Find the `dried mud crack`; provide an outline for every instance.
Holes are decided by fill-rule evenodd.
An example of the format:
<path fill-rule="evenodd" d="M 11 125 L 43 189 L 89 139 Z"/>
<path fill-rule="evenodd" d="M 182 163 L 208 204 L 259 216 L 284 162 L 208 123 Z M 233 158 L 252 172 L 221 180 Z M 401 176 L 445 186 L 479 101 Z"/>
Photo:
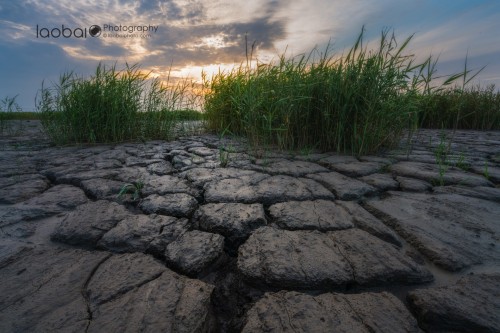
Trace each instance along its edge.
<path fill-rule="evenodd" d="M 412 139 L 410 150 L 403 145 L 380 156 L 346 156 L 325 152 L 306 156 L 268 149 L 265 160 L 253 156 L 244 141 L 208 135 L 185 137 L 172 142 L 159 141 L 78 147 L 53 147 L 32 128 L 20 137 L 0 137 L 0 332 L 72 332 L 266 332 L 273 331 L 314 332 L 346 331 L 365 332 L 478 331 L 500 332 L 500 224 L 500 132 L 456 131 L 452 143 L 469 167 L 466 171 L 450 164 L 443 175 L 435 155 L 441 131 L 423 130 Z M 117 197 L 122 185 L 140 183 L 139 198 L 132 198 L 132 193 Z M 222 167 L 219 146 L 233 146 L 233 155 Z"/>

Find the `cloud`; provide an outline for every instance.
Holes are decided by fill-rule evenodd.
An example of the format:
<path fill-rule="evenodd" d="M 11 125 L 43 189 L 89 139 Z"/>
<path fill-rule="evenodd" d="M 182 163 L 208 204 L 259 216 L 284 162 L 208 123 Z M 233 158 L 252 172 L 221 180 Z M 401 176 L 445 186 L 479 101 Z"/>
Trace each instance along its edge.
<path fill-rule="evenodd" d="M 162 58 L 172 60 L 179 66 L 189 63 L 199 64 L 202 62 L 211 63 L 223 60 L 234 60 L 240 57 L 244 51 L 244 36 L 247 35 L 250 42 L 255 41 L 257 47 L 263 50 L 271 50 L 275 43 L 286 38 L 285 22 L 273 17 L 281 5 L 279 1 L 268 1 L 259 8 L 255 8 L 254 13 L 242 21 L 236 20 L 220 25 L 216 18 L 207 18 L 207 10 L 201 2 L 192 0 L 182 1 L 164 1 L 150 0 L 142 1 L 138 4 L 134 1 L 107 1 L 95 5 L 88 2 L 63 0 L 58 2 L 50 1 L 30 0 L 30 9 L 21 2 L 16 7 L 18 11 L 27 11 L 29 16 L 35 12 L 41 17 L 50 17 L 39 26 L 50 28 L 65 26 L 86 28 L 93 24 L 117 24 L 127 25 L 132 24 L 159 25 L 158 31 L 149 38 L 140 39 L 102 38 L 98 42 L 91 40 L 80 41 L 75 39 L 43 40 L 36 41 L 56 44 L 70 56 L 81 60 L 88 59 L 94 60 L 98 57 L 107 60 L 113 57 L 119 59 L 127 57 L 139 62 L 151 60 L 158 61 Z M 21 24 L 9 21 L 11 30 L 17 30 L 19 36 L 22 31 L 26 39 L 33 43 L 32 36 L 27 35 L 29 26 L 25 23 Z M 218 3 L 219 8 L 235 8 L 234 3 Z M 214 39 L 219 41 L 218 44 L 205 42 Z M 15 28 L 14 23 L 23 29 Z"/>
<path fill-rule="evenodd" d="M 23 73 L 13 79 L 1 81 L 0 99 L 5 91 L 27 91 L 25 81 L 41 82 L 43 78 L 57 75 L 66 68 L 90 74 L 100 60 L 108 64 L 140 63 L 145 68 L 164 78 L 170 69 L 177 75 L 189 74 L 199 77 L 202 67 L 214 72 L 219 64 L 226 69 L 245 60 L 245 35 L 250 45 L 255 41 L 256 49 L 254 55 L 265 62 L 286 50 L 289 55 L 306 53 L 316 46 L 321 50 L 331 40 L 334 52 L 339 53 L 351 47 L 364 24 L 366 28 L 366 41 L 377 41 L 383 28 L 393 26 L 399 41 L 416 32 L 409 50 L 423 59 L 431 53 L 441 55 L 440 72 L 455 72 L 460 69 L 468 49 L 471 65 L 490 64 L 480 77 L 495 83 L 499 66 L 498 57 L 500 50 L 499 23 L 500 2 L 483 0 L 474 1 L 462 0 L 376 0 L 253 0 L 141 0 L 105 0 L 98 2 L 78 0 L 20 0 L 11 2 L 3 1 L 0 8 L 0 46 L 2 50 L 2 72 Z M 66 26 L 87 28 L 94 24 L 157 25 L 159 30 L 147 38 L 135 38 L 35 39 L 36 24 L 46 27 Z M 51 55 L 53 62 L 46 59 L 41 62 L 45 67 L 43 71 L 37 58 Z M 15 55 L 16 50 L 25 54 Z M 453 71 L 452 66 L 459 66 Z"/>
<path fill-rule="evenodd" d="M 442 61 L 464 59 L 468 49 L 471 56 L 478 56 L 495 53 L 500 54 L 500 36 L 495 32 L 500 31 L 500 3 L 495 2 L 487 6 L 479 6 L 470 10 L 463 12 L 447 21 L 438 23 L 424 32 L 417 34 L 413 44 L 414 49 L 418 49 L 420 53 L 428 54 L 433 53 L 441 54 Z M 480 22 L 480 24 L 471 24 L 471 22 Z"/>
<path fill-rule="evenodd" d="M 0 31 L 3 31 L 0 35 L 0 40 L 3 40 L 5 42 L 15 42 L 19 40 L 24 40 L 32 34 L 32 27 L 27 25 L 14 22 L 6 20 L 0 20 Z"/>

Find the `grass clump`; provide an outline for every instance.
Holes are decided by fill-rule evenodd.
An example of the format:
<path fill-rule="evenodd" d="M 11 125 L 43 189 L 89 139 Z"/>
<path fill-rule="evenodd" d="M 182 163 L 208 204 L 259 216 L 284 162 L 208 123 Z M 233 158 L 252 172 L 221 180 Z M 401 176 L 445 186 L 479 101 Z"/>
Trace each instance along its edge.
<path fill-rule="evenodd" d="M 175 118 L 180 121 L 201 121 L 205 120 L 205 116 L 202 112 L 192 109 L 186 109 L 182 110 L 177 110 L 171 111 L 174 115 L 175 113 Z"/>
<path fill-rule="evenodd" d="M 11 112 L 1 112 L 0 110 L 0 119 L 3 120 L 39 120 L 40 118 L 40 114 L 36 112 L 25 112 L 21 111 Z"/>
<path fill-rule="evenodd" d="M 21 108 L 16 101 L 17 96 L 11 97 L 7 96 L 0 100 L 0 135 L 11 135 L 17 133 L 23 129 L 23 125 L 22 120 L 27 120 L 20 115 L 25 116 L 31 113 L 21 112 Z"/>
<path fill-rule="evenodd" d="M 117 196 L 118 199 L 122 199 L 124 196 L 128 195 L 130 196 L 132 201 L 134 202 L 140 199 L 142 194 L 142 190 L 145 184 L 141 181 L 136 181 L 136 182 L 124 184 L 121 188 Z"/>
<path fill-rule="evenodd" d="M 331 150 L 358 155 L 375 152 L 384 146 L 390 146 L 397 143 L 404 128 L 416 129 L 421 123 L 428 124 L 441 123 L 438 114 L 439 106 L 450 98 L 456 105 L 448 107 L 451 116 L 457 118 L 457 109 L 461 109 L 459 117 L 462 123 L 485 124 L 490 120 L 486 117 L 468 112 L 468 102 L 494 104 L 497 97 L 492 91 L 479 93 L 472 90 L 462 90 L 459 98 L 443 88 L 471 72 L 466 69 L 461 73 L 450 76 L 439 90 L 431 87 L 436 63 L 430 56 L 422 62 L 417 63 L 414 55 L 406 55 L 405 51 L 413 36 L 398 44 L 394 35 L 387 30 L 382 32 L 378 48 L 369 51 L 363 43 L 364 28 L 354 45 L 347 53 L 340 56 L 331 55 L 328 49 L 317 57 L 318 53 L 314 51 L 307 56 L 291 58 L 280 57 L 278 62 L 267 64 L 259 63 L 254 67 L 243 64 L 229 72 L 219 72 L 209 80 L 205 77 L 204 84 L 208 91 L 205 97 L 205 107 L 208 126 L 215 131 L 247 136 L 254 145 L 276 144 L 283 149 L 299 149 L 310 147 L 322 150 Z M 498 107 L 492 113 L 491 118 L 498 117 Z M 478 109 L 489 107 L 481 105 Z M 492 97 L 484 98 L 485 94 Z"/>
<path fill-rule="evenodd" d="M 210 92 L 206 95 L 205 105 L 209 127 L 218 131 L 226 129 L 233 133 L 247 135 L 254 144 L 275 143 L 286 149 L 298 149 L 305 147 L 361 154 L 374 151 L 398 139 L 401 132 L 415 116 L 414 95 L 420 83 L 418 79 L 408 80 L 425 65 L 415 65 L 412 58 L 402 54 L 411 37 L 398 47 L 395 38 L 384 31 L 377 51 L 368 51 L 363 45 L 363 31 L 347 54 L 337 58 L 328 54 L 328 50 L 316 61 L 310 61 L 313 55 L 288 59 L 282 56 L 277 64 L 258 64 L 256 68 L 242 65 L 229 73 L 220 73 L 214 76 L 210 82 L 206 82 Z"/>
<path fill-rule="evenodd" d="M 447 128 L 462 129 L 493 130 L 500 129 L 500 93 L 496 91 L 494 85 L 483 88 L 478 85 L 471 87 L 457 87 L 449 89 L 436 90 L 433 93 L 420 95 L 420 121 L 421 127 L 428 128 Z"/>
<path fill-rule="evenodd" d="M 43 86 L 38 97 L 38 103 L 37 107 L 41 114 L 42 123 L 45 130 L 54 142 L 61 144 L 74 143 L 120 142 L 132 140 L 165 139 L 170 139 L 179 113 L 172 110 L 187 109 L 189 105 L 186 92 L 189 84 L 186 80 L 176 85 L 163 84 L 157 79 L 150 79 L 148 74 L 141 73 L 137 65 L 128 66 L 122 71 L 116 70 L 115 66 L 108 68 L 99 64 L 94 75 L 88 79 L 79 77 L 72 72 L 64 73 L 60 78 L 59 83 L 49 88 Z"/>

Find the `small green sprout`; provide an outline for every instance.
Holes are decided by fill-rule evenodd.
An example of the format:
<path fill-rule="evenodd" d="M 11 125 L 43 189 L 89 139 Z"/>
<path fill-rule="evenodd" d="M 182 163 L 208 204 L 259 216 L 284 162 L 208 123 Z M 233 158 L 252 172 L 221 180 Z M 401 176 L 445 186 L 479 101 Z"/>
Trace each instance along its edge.
<path fill-rule="evenodd" d="M 120 199 L 126 194 L 131 194 L 132 196 L 132 201 L 136 201 L 140 198 L 141 194 L 141 191 L 144 186 L 143 182 L 139 181 L 131 183 L 128 183 L 123 185 L 119 193 L 118 192 L 117 198 Z"/>

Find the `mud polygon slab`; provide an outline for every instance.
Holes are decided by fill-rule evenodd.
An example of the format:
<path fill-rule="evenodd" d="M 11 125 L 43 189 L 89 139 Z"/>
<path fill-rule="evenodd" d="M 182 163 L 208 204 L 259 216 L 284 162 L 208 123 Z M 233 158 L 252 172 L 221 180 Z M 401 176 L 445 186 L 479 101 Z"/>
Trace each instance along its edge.
<path fill-rule="evenodd" d="M 147 165 L 147 163 L 145 159 L 136 157 L 134 156 L 128 156 L 125 161 L 125 165 L 128 167 L 146 167 Z"/>
<path fill-rule="evenodd" d="M 78 159 L 74 162 L 70 159 L 63 165 L 59 165 L 52 167 L 49 165 L 43 166 L 39 173 L 48 178 L 54 182 L 59 182 L 59 178 L 64 177 L 75 174 L 86 172 L 91 172 L 95 170 L 93 164 L 82 164 Z"/>
<path fill-rule="evenodd" d="M 90 310 L 93 311 L 100 305 L 160 276 L 166 270 L 165 266 L 150 256 L 138 253 L 132 254 L 123 254 L 110 256 L 98 266 L 88 282 L 87 293 L 90 305 Z"/>
<path fill-rule="evenodd" d="M 212 182 L 205 186 L 205 199 L 207 203 L 228 202 L 253 203 L 258 201 L 256 190 L 256 185 L 252 184 L 258 182 L 258 180 L 253 181 L 251 180 L 238 179 L 230 178 Z"/>
<path fill-rule="evenodd" d="M 205 188 L 205 200 L 208 202 L 229 202 L 252 203 L 259 202 L 265 204 L 271 204 L 279 202 L 295 200 L 301 201 L 315 199 L 334 199 L 334 195 L 324 187 L 318 183 L 310 179 L 302 178 L 295 178 L 283 175 L 263 178 L 261 181 L 246 181 L 242 179 L 224 179 L 217 182 L 209 183 Z"/>
<path fill-rule="evenodd" d="M 113 169 L 104 169 L 100 170 L 94 170 L 63 174 L 56 178 L 57 183 L 71 184 L 75 186 L 80 186 L 81 182 L 83 181 L 97 178 L 114 179 L 120 174 L 120 171 Z"/>
<path fill-rule="evenodd" d="M 199 280 L 187 279 L 166 269 L 159 277 L 99 306 L 92 314 L 92 320 L 86 332 L 142 332 L 212 332 L 216 331 L 215 320 L 212 313 L 211 298 L 214 287 Z"/>
<path fill-rule="evenodd" d="M 335 171 L 350 177 L 360 177 L 369 175 L 380 171 L 385 165 L 385 164 L 378 162 L 362 162 L 356 161 L 358 162 L 338 163 L 330 164 L 329 168 Z"/>
<path fill-rule="evenodd" d="M 483 164 L 485 165 L 474 165 L 471 167 L 471 171 L 475 173 L 480 175 L 485 176 L 487 175 L 488 179 L 489 180 L 495 183 L 500 183 L 500 167 L 498 167 L 492 166 L 487 163 Z"/>
<path fill-rule="evenodd" d="M 357 284 L 364 285 L 382 285 L 393 282 L 404 284 L 414 284 L 428 282 L 433 280 L 432 274 L 423 266 L 417 263 L 398 248 L 375 237 L 368 233 L 358 229 L 350 229 L 341 231 L 328 233 L 341 250 L 347 259 L 354 272 L 354 280 Z"/>
<path fill-rule="evenodd" d="M 126 159 L 131 156 L 125 151 L 127 150 L 119 146 L 114 149 L 110 149 L 109 147 L 102 147 L 102 152 L 99 152 L 96 156 L 95 154 L 95 158 L 100 159 L 112 159 L 120 161 L 121 163 L 125 163 Z"/>
<path fill-rule="evenodd" d="M 16 224 L 21 222 L 34 220 L 43 218 L 47 217 L 51 215 L 51 213 L 48 214 L 46 210 L 36 206 L 33 207 L 27 206 L 20 208 L 15 205 L 9 205 L 5 206 L 0 206 L 0 227 L 8 227 Z"/>
<path fill-rule="evenodd" d="M 260 166 L 256 170 L 274 175 L 282 174 L 296 177 L 300 177 L 310 173 L 314 173 L 325 172 L 330 171 L 316 163 L 306 161 L 286 160 L 279 160 L 274 162 L 270 162 L 268 165 Z"/>
<path fill-rule="evenodd" d="M 382 173 L 375 173 L 373 174 L 361 177 L 358 179 L 382 191 L 393 190 L 395 190 L 399 188 L 399 184 L 390 174 Z"/>
<path fill-rule="evenodd" d="M 124 206 L 112 202 L 101 200 L 102 201 L 91 202 L 79 206 L 74 210 L 68 213 L 55 229 L 51 236 L 52 240 L 74 245 L 96 246 L 96 244 L 106 232 L 115 227 L 117 223 L 131 215 Z"/>
<path fill-rule="evenodd" d="M 432 281 L 433 277 L 424 267 L 416 263 L 395 247 L 359 229 L 350 229 L 339 231 L 323 233 L 316 231 L 293 231 L 281 230 L 269 227 L 262 227 L 254 232 L 244 244 L 239 248 L 238 263 L 238 268 L 248 281 L 257 284 L 263 284 L 288 288 L 303 288 L 307 289 L 326 288 L 355 283 L 366 285 L 383 285 L 390 282 L 405 283 L 416 283 Z"/>
<path fill-rule="evenodd" d="M 409 177 L 396 176 L 396 179 L 400 186 L 401 190 L 411 192 L 424 192 L 429 191 L 432 189 L 432 185 L 426 181 L 420 179 L 408 178 Z"/>
<path fill-rule="evenodd" d="M 189 276 L 196 276 L 204 271 L 222 255 L 224 246 L 224 238 L 222 235 L 195 230 L 184 233 L 181 237 L 166 246 L 165 255 L 166 261 L 171 265 L 185 274 Z"/>
<path fill-rule="evenodd" d="M 176 193 L 185 193 L 190 194 L 196 196 L 199 192 L 199 191 L 192 189 L 187 180 L 172 176 L 169 175 L 159 176 L 160 177 L 151 176 L 147 177 L 144 183 L 144 186 L 141 192 L 144 196 L 148 196 L 155 193 L 159 195 L 169 194 Z"/>
<path fill-rule="evenodd" d="M 215 155 L 217 152 L 217 150 L 208 148 L 206 147 L 201 146 L 199 147 L 193 147 L 188 149 L 188 152 L 195 154 L 202 157 L 207 157 Z"/>
<path fill-rule="evenodd" d="M 48 179 L 44 178 L 36 178 L 36 179 L 25 181 L 1 188 L 0 189 L 0 204 L 12 204 L 24 201 L 36 196 L 48 189 L 50 185 Z"/>
<path fill-rule="evenodd" d="M 101 178 L 93 178 L 81 182 L 81 186 L 87 195 L 98 200 L 104 199 L 111 200 L 116 200 L 119 193 L 122 188 L 125 184 L 119 181 Z"/>
<path fill-rule="evenodd" d="M 146 168 L 142 167 L 125 167 L 118 169 L 120 173 L 116 176 L 116 180 L 119 180 L 123 182 L 122 184 L 124 185 L 129 183 L 131 184 L 132 183 L 143 182 L 146 177 L 149 176 L 148 171 L 147 173 Z"/>
<path fill-rule="evenodd" d="M 378 293 L 347 294 L 330 293 L 314 296 L 292 291 L 282 291 L 275 293 L 267 293 L 248 311 L 246 324 L 242 332 L 247 333 L 270 331 L 275 332 L 331 332 L 334 327 L 334 332 L 378 332 L 382 333 L 389 332 L 421 332 L 415 319 L 402 303 L 394 296 L 386 292 Z"/>
<path fill-rule="evenodd" d="M 71 332 L 84 331 L 88 323 L 89 315 L 86 301 L 81 291 L 92 272 L 109 254 L 72 249 L 32 249 L 34 250 L 20 252 L 15 258 L 11 258 L 10 264 L 0 270 L 2 281 L 0 285 L 0 292 L 2 296 L 0 302 L 0 332 L 49 332 L 64 331 Z"/>
<path fill-rule="evenodd" d="M 157 194 L 153 194 L 143 199 L 139 206 L 144 213 L 148 214 L 158 214 L 179 217 L 189 217 L 195 211 L 198 206 L 198 203 L 196 199 L 190 195 L 185 193 L 176 193 L 172 194 L 166 194 L 161 196 Z"/>
<path fill-rule="evenodd" d="M 161 225 L 162 223 L 161 231 L 151 242 L 147 250 L 148 253 L 151 253 L 158 257 L 164 257 L 165 251 L 166 246 L 172 242 L 178 239 L 185 233 L 190 229 L 191 225 L 187 218 L 178 218 L 167 216 L 159 216 L 155 218 L 161 218 Z"/>
<path fill-rule="evenodd" d="M 290 230 L 317 230 L 324 231 L 345 229 L 354 227 L 353 220 L 353 216 L 345 209 L 332 201 L 322 200 L 316 200 L 314 201 L 289 201 L 272 205 L 269 209 L 270 215 L 275 223 L 282 228 Z"/>
<path fill-rule="evenodd" d="M 194 332 L 215 331 L 214 320 L 211 307 L 211 297 L 214 287 L 201 281 L 188 279 L 171 271 L 150 256 L 139 254 L 129 254 L 114 256 L 103 252 L 68 249 L 37 249 L 28 251 L 20 251 L 7 265 L 1 268 L 2 283 L 0 289 L 2 296 L 0 300 L 0 331 L 5 332 L 136 332 Z"/>
<path fill-rule="evenodd" d="M 166 161 L 160 161 L 148 165 L 146 169 L 150 174 L 153 174 L 161 176 L 170 174 L 174 172 L 175 171 L 173 167 L 170 162 Z"/>
<path fill-rule="evenodd" d="M 231 241 L 237 243 L 245 239 L 250 235 L 252 231 L 267 224 L 267 222 L 262 204 L 257 203 L 253 204 L 229 203 L 212 203 L 201 206 L 196 212 L 193 218 L 194 223 L 202 230 L 220 234 Z"/>
<path fill-rule="evenodd" d="M 482 186 L 476 187 L 472 187 L 458 186 L 452 185 L 450 186 L 439 186 L 433 188 L 433 193 L 438 194 L 457 194 L 496 202 L 500 204 L 500 187 L 494 187 L 496 188 Z"/>
<path fill-rule="evenodd" d="M 269 204 L 286 201 L 297 200 L 301 201 L 319 199 L 332 200 L 336 197 L 323 186 L 317 182 L 313 180 L 305 178 L 295 178 L 283 175 L 266 178 L 259 183 L 256 188 L 257 197 L 265 204 Z"/>
<path fill-rule="evenodd" d="M 214 169 L 204 168 L 194 168 L 187 171 L 181 173 L 180 175 L 184 177 L 194 185 L 198 187 L 203 187 L 207 183 L 224 179 L 233 178 L 237 178 L 245 181 L 252 182 L 256 182 L 264 178 L 269 177 L 269 175 L 258 173 L 254 171 L 250 170 L 244 170 L 233 168 L 218 168 Z"/>
<path fill-rule="evenodd" d="M 500 327 L 500 274 L 496 273 L 484 274 L 471 275 L 461 278 L 455 285 L 413 290 L 408 295 L 408 300 L 422 328 L 429 331 L 451 332 L 455 331 L 472 332 L 498 332 Z"/>
<path fill-rule="evenodd" d="M 21 174 L 2 177 L 0 177 L 0 189 L 9 186 L 21 183 L 38 180 L 46 181 L 47 179 L 46 177 L 40 174 Z"/>
<path fill-rule="evenodd" d="M 390 166 L 390 170 L 397 175 L 402 176 L 421 179 L 432 184 L 457 185 L 462 185 L 474 187 L 477 186 L 493 186 L 493 184 L 484 177 L 473 173 L 466 172 L 458 168 L 446 166 L 440 166 L 435 164 L 416 162 L 409 162 L 403 161 L 398 163 L 397 163 Z"/>
<path fill-rule="evenodd" d="M 329 237 L 316 231 L 291 231 L 281 230 L 269 227 L 262 227 L 255 231 L 239 249 L 238 260 L 238 268 L 248 280 L 255 284 L 263 284 L 275 286 L 282 288 L 291 288 L 295 287 L 312 289 L 322 287 L 344 285 L 353 281 L 353 272 L 348 262 Z"/>
<path fill-rule="evenodd" d="M 3 158 L 2 163 L 0 166 L 0 176 L 5 178 L 6 177 L 14 177 L 22 175 L 31 174 L 36 174 L 37 172 L 35 166 L 20 162 L 18 156 L 13 155 L 12 157 L 18 159 L 15 161 L 4 159 Z"/>
<path fill-rule="evenodd" d="M 330 172 L 326 173 L 310 174 L 306 176 L 318 182 L 334 193 L 340 200 L 355 200 L 360 198 L 364 196 L 368 196 L 376 193 L 377 190 L 373 187 L 365 183 L 355 179 L 348 177 L 336 172 Z"/>
<path fill-rule="evenodd" d="M 494 202 L 453 194 L 440 194 L 436 195 L 420 193 L 394 192 L 387 192 L 391 195 L 383 199 L 367 201 L 367 206 L 415 247 L 430 260 L 436 264 L 450 271 L 457 271 L 470 266 L 492 260 L 500 261 L 500 249 L 497 245 L 500 234 L 500 225 L 497 220 L 500 215 L 500 204 Z"/>
<path fill-rule="evenodd" d="M 20 222 L 38 220 L 57 214 L 71 210 L 80 205 L 88 202 L 87 198 L 82 190 L 74 186 L 61 184 L 52 187 L 41 194 L 25 201 L 13 205 L 0 207 L 0 227 L 4 227 L 15 224 Z"/>
<path fill-rule="evenodd" d="M 165 228 L 169 228 L 173 223 L 178 222 L 176 218 L 168 216 L 156 215 L 131 215 L 121 221 L 104 235 L 98 243 L 98 247 L 117 252 L 144 252 L 150 248 L 152 242 L 159 237 L 160 232 Z"/>
<path fill-rule="evenodd" d="M 345 209 L 352 218 L 354 225 L 358 228 L 363 230 L 380 239 L 393 244 L 399 247 L 402 245 L 400 237 L 390 228 L 363 208 L 362 206 L 357 203 L 353 201 L 337 201 L 336 203 L 341 207 Z"/>
<path fill-rule="evenodd" d="M 122 162 L 118 160 L 114 159 L 95 159 L 92 157 L 84 160 L 83 163 L 89 163 L 96 169 L 112 169 L 119 168 L 122 166 Z"/>
<path fill-rule="evenodd" d="M 46 212 L 44 215 L 45 216 L 71 210 L 78 206 L 87 202 L 88 200 L 84 193 L 80 188 L 70 185 L 57 185 L 49 189 L 41 194 L 23 202 L 15 205 L 16 208 L 25 209 L 38 208 Z"/>

